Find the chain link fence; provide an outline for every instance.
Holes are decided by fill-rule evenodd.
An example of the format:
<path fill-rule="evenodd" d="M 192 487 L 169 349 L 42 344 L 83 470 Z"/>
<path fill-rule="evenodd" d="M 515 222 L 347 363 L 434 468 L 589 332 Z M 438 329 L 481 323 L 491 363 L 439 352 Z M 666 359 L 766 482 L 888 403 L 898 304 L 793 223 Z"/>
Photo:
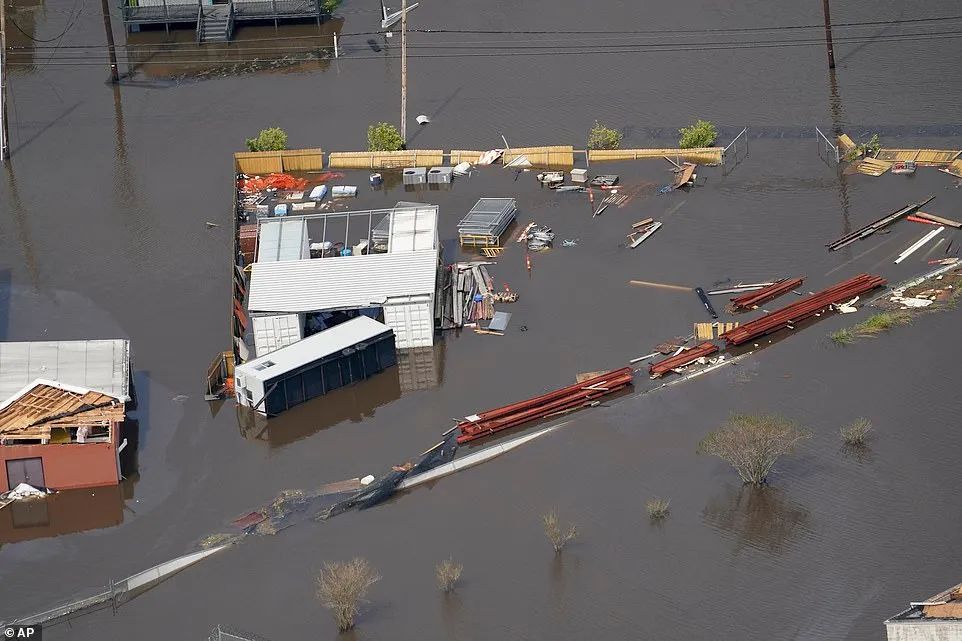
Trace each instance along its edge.
<path fill-rule="evenodd" d="M 251 633 L 238 630 L 219 624 L 212 631 L 208 638 L 208 641 L 270 641 L 264 637 Z"/>

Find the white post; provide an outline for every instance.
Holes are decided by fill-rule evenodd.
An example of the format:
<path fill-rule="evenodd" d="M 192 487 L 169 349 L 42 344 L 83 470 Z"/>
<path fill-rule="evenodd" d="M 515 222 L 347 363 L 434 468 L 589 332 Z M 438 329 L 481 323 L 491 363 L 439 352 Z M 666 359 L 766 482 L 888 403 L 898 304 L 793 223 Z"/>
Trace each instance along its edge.
<path fill-rule="evenodd" d="M 402 140 L 406 145 L 406 116 L 407 94 L 407 61 L 406 44 L 407 0 L 402 0 L 401 15 L 401 112 L 400 133 Z"/>
<path fill-rule="evenodd" d="M 335 57 L 337 60 L 338 56 L 338 41 L 337 39 L 338 35 L 336 32 L 333 34 L 334 46 Z"/>

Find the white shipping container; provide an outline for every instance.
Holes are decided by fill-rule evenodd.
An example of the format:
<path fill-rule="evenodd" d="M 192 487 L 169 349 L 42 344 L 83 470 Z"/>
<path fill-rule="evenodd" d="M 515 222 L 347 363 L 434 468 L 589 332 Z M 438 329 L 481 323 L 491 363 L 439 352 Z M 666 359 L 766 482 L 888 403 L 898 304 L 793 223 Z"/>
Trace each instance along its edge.
<path fill-rule="evenodd" d="M 283 315 L 263 316 L 254 316 L 252 320 L 256 357 L 259 357 L 302 340 L 303 336 L 304 315 L 298 314 L 287 314 Z"/>
<path fill-rule="evenodd" d="M 434 329 L 433 306 L 433 296 L 412 296 L 392 298 L 386 301 L 383 308 L 385 324 L 391 327 L 395 334 L 395 344 L 397 349 L 406 349 L 429 346 L 433 345 Z"/>

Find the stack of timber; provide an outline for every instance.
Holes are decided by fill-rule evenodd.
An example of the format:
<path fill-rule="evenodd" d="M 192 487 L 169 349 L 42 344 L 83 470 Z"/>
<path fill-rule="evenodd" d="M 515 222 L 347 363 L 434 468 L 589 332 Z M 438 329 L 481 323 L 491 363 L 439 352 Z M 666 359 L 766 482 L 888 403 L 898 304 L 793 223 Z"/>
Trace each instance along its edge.
<path fill-rule="evenodd" d="M 696 340 L 703 341 L 715 340 L 725 333 L 739 326 L 739 322 L 727 322 L 715 321 L 713 322 L 697 322 L 693 324 L 693 335 Z"/>
<path fill-rule="evenodd" d="M 486 266 L 495 263 L 485 262 L 471 262 L 467 263 L 457 263 L 451 266 L 452 312 L 450 317 L 454 327 L 462 327 L 468 323 L 472 323 L 482 320 L 490 320 L 494 314 L 494 286 Z"/>
<path fill-rule="evenodd" d="M 686 349 L 675 355 L 652 364 L 649 368 L 649 373 L 652 378 L 657 378 L 672 371 L 690 364 L 704 357 L 706 357 L 717 352 L 719 348 L 711 342 L 706 341 L 690 349 Z"/>
<path fill-rule="evenodd" d="M 468 417 L 458 423 L 456 428 L 461 430 L 456 442 L 463 444 L 522 424 L 586 406 L 595 404 L 595 399 L 622 389 L 633 383 L 633 372 L 631 368 L 625 367 L 536 397 L 499 408 L 485 411 Z"/>
<path fill-rule="evenodd" d="M 813 294 L 801 300 L 725 333 L 722 337 L 731 345 L 739 345 L 784 328 L 791 328 L 794 324 L 817 314 L 832 305 L 849 300 L 871 290 L 885 285 L 887 281 L 882 277 L 866 274 L 861 274 L 823 291 Z"/>
<path fill-rule="evenodd" d="M 933 196 L 921 202 L 908 205 L 878 220 L 848 234 L 826 245 L 829 251 L 835 251 L 844 247 L 858 240 L 864 239 L 881 229 L 890 225 L 907 216 L 916 212 L 922 207 L 933 200 Z"/>
<path fill-rule="evenodd" d="M 730 309 L 733 311 L 746 311 L 755 309 L 762 304 L 774 299 L 799 287 L 804 282 L 804 277 L 789 279 L 781 279 L 770 285 L 759 290 L 748 293 L 731 299 Z"/>

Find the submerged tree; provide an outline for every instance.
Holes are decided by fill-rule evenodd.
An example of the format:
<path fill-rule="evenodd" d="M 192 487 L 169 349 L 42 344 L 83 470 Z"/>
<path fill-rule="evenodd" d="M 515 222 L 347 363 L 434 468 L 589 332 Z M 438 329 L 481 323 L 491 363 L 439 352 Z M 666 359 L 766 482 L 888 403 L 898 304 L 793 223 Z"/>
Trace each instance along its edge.
<path fill-rule="evenodd" d="M 661 498 L 651 498 L 646 503 L 646 510 L 648 515 L 653 522 L 661 521 L 669 515 L 670 511 L 670 500 Z"/>
<path fill-rule="evenodd" d="M 791 453 L 799 442 L 810 437 L 810 433 L 798 427 L 790 420 L 782 416 L 765 414 L 733 414 L 726 425 L 706 435 L 698 445 L 697 453 L 717 456 L 730 463 L 739 475 L 743 482 L 758 485 L 764 484 L 778 459 L 782 456 Z"/>
<path fill-rule="evenodd" d="M 577 536 L 577 527 L 573 524 L 569 524 L 567 529 L 562 528 L 557 513 L 553 511 L 543 515 L 542 516 L 543 525 L 545 534 L 551 543 L 556 553 L 560 553 L 569 542 Z"/>
<path fill-rule="evenodd" d="M 463 565 L 459 563 L 455 562 L 453 558 L 449 558 L 440 562 L 436 567 L 436 576 L 439 587 L 443 593 L 450 593 L 456 586 L 460 579 L 463 569 Z"/>
<path fill-rule="evenodd" d="M 618 149 L 621 144 L 623 136 L 618 130 L 605 126 L 596 120 L 589 133 L 587 144 L 589 149 Z"/>
<path fill-rule="evenodd" d="M 245 141 L 250 152 L 269 151 L 280 151 L 286 149 L 288 137 L 285 131 L 278 127 L 271 127 L 260 131 L 257 137 Z"/>
<path fill-rule="evenodd" d="M 377 151 L 394 151 L 401 150 L 404 146 L 405 142 L 400 133 L 397 127 L 392 124 L 384 122 L 369 125 L 367 134 L 368 142 L 368 150 L 372 152 Z"/>
<path fill-rule="evenodd" d="M 679 148 L 693 148 L 710 147 L 717 140 L 718 133 L 714 124 L 709 121 L 703 120 L 698 120 L 693 125 L 679 129 L 680 138 L 679 143 Z"/>
<path fill-rule="evenodd" d="M 864 447 L 867 443 L 868 437 L 873 427 L 871 421 L 866 418 L 859 418 L 849 424 L 840 428 L 840 433 L 844 443 L 849 446 L 854 447 Z"/>
<path fill-rule="evenodd" d="M 323 606 L 331 610 L 339 631 L 345 631 L 353 627 L 361 604 L 369 589 L 381 578 L 368 561 L 362 558 L 356 558 L 347 562 L 326 563 L 317 577 L 317 596 Z"/>

